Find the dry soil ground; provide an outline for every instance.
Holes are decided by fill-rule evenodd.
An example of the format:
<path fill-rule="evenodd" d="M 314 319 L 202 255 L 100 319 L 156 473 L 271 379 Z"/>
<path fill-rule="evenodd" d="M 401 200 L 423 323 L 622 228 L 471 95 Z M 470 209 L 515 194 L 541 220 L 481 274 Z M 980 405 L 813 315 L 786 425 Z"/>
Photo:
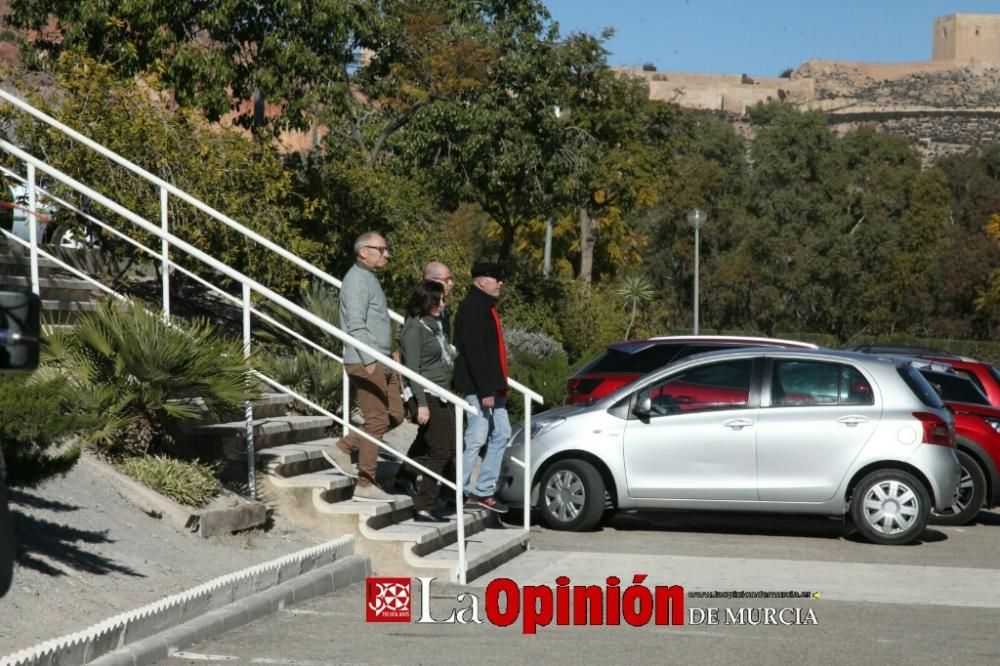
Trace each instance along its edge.
<path fill-rule="evenodd" d="M 320 543 L 321 539 L 287 524 L 230 536 L 205 539 L 174 526 L 169 520 L 150 518 L 93 465 L 79 464 L 66 477 L 54 479 L 33 490 L 13 490 L 11 508 L 14 515 L 18 554 L 13 587 L 0 602 L 0 657 L 47 640 L 83 629 L 116 614 L 131 610 L 221 576 Z"/>

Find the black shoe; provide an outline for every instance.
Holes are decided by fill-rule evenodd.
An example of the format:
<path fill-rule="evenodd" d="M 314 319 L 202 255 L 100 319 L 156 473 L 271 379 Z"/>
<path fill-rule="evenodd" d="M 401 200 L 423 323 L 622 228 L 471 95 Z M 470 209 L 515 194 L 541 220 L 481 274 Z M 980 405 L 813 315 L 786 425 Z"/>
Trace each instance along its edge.
<path fill-rule="evenodd" d="M 417 510 L 414 515 L 414 520 L 417 522 L 442 523 L 449 522 L 447 518 L 439 514 L 434 510 Z"/>
<path fill-rule="evenodd" d="M 395 480 L 396 486 L 400 491 L 402 493 L 414 498 L 417 493 L 415 480 L 407 474 L 397 474 Z"/>

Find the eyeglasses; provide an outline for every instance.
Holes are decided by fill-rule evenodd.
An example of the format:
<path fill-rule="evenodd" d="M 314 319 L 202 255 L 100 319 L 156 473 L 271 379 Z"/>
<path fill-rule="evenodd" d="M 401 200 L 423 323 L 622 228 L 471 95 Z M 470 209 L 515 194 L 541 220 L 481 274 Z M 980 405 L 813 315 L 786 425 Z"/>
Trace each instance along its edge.
<path fill-rule="evenodd" d="M 381 254 L 389 254 L 389 246 L 381 246 L 365 245 L 361 247 L 369 249 L 373 249 L 377 250 Z"/>

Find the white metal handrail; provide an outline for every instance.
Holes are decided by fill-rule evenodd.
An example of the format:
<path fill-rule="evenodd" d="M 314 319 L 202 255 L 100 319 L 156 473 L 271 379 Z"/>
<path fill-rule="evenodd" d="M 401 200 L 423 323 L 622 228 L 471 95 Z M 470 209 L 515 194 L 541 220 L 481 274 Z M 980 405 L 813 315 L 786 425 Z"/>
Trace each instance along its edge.
<path fill-rule="evenodd" d="M 162 191 L 175 196 L 243 235 L 272 251 L 304 270 L 339 289 L 343 286 L 340 280 L 291 252 L 185 192 L 179 188 L 155 175 L 32 106 L 7 91 L 0 89 L 0 99 L 13 105 L 22 111 L 47 124 L 159 187 Z M 514 379 L 508 378 L 508 385 L 538 404 L 544 404 L 544 397 Z M 389 316 L 398 323 L 403 323 L 404 317 L 390 308 Z"/>
<path fill-rule="evenodd" d="M 273 291 L 264 285 L 229 267 L 169 232 L 168 195 L 185 202 L 323 281 L 341 289 L 341 281 L 190 195 L 35 108 L 6 91 L 0 89 L 0 98 L 160 188 L 161 219 L 159 227 L 96 191 L 34 157 L 7 141 L 0 141 L 0 147 L 27 164 L 27 179 L 4 168 L 4 172 L 27 184 L 28 209 L 37 210 L 35 170 L 40 170 L 160 239 L 162 250 L 158 253 L 60 198 L 47 193 L 50 198 L 130 243 L 162 262 L 163 300 L 164 317 L 169 319 L 169 276 L 171 271 L 178 270 L 232 301 L 243 304 L 245 348 L 249 354 L 250 317 L 252 313 L 341 362 L 340 358 L 251 306 L 251 294 L 256 293 L 344 343 L 370 355 L 423 388 L 455 405 L 456 413 L 456 482 L 463 480 L 461 412 L 478 413 L 464 398 L 436 385 Z M 174 247 L 243 286 L 243 301 L 170 260 L 169 249 Z M 525 414 L 526 463 L 530 471 L 531 402 L 545 403 L 540 394 L 511 379 L 508 386 L 524 395 Z M 39 292 L 38 267 L 39 251 L 35 215 L 31 214 L 30 241 L 15 240 L 30 249 L 32 289 Z M 349 423 L 348 376 L 344 369 L 344 415 L 334 420 L 342 423 L 345 432 L 359 431 Z M 64 268 L 106 291 L 114 293 L 85 274 L 47 253 L 40 252 Z M 460 575 L 465 582 L 464 523 L 458 519 Z M 456 490 L 456 504 L 461 504 L 461 488 L 403 456 L 411 464 Z M 524 529 L 529 529 L 529 505 L 530 484 L 526 484 Z M 247 405 L 248 451 L 252 451 L 252 412 Z M 403 322 L 403 316 L 390 310 L 389 314 L 394 321 Z M 367 438 L 383 448 L 389 448 L 373 438 Z M 284 392 L 291 394 L 292 390 L 282 386 Z"/>

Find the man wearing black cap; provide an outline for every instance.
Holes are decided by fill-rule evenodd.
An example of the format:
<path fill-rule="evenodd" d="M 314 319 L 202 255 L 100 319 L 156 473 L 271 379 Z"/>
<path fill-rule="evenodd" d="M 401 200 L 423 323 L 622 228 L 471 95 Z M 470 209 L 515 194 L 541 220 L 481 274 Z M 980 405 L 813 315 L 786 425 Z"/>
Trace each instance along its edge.
<path fill-rule="evenodd" d="M 468 416 L 464 437 L 464 485 L 467 507 L 483 508 L 506 513 L 507 507 L 493 498 L 504 449 L 511 433 L 506 404 L 507 388 L 507 357 L 501 321 L 495 307 L 503 285 L 503 275 L 499 266 L 491 262 L 475 262 L 472 268 L 473 287 L 459 306 L 455 319 L 455 342 L 458 352 L 454 374 L 454 388 L 471 404 L 479 409 L 479 416 Z M 471 483 L 472 468 L 484 443 L 487 447 L 475 485 Z"/>

